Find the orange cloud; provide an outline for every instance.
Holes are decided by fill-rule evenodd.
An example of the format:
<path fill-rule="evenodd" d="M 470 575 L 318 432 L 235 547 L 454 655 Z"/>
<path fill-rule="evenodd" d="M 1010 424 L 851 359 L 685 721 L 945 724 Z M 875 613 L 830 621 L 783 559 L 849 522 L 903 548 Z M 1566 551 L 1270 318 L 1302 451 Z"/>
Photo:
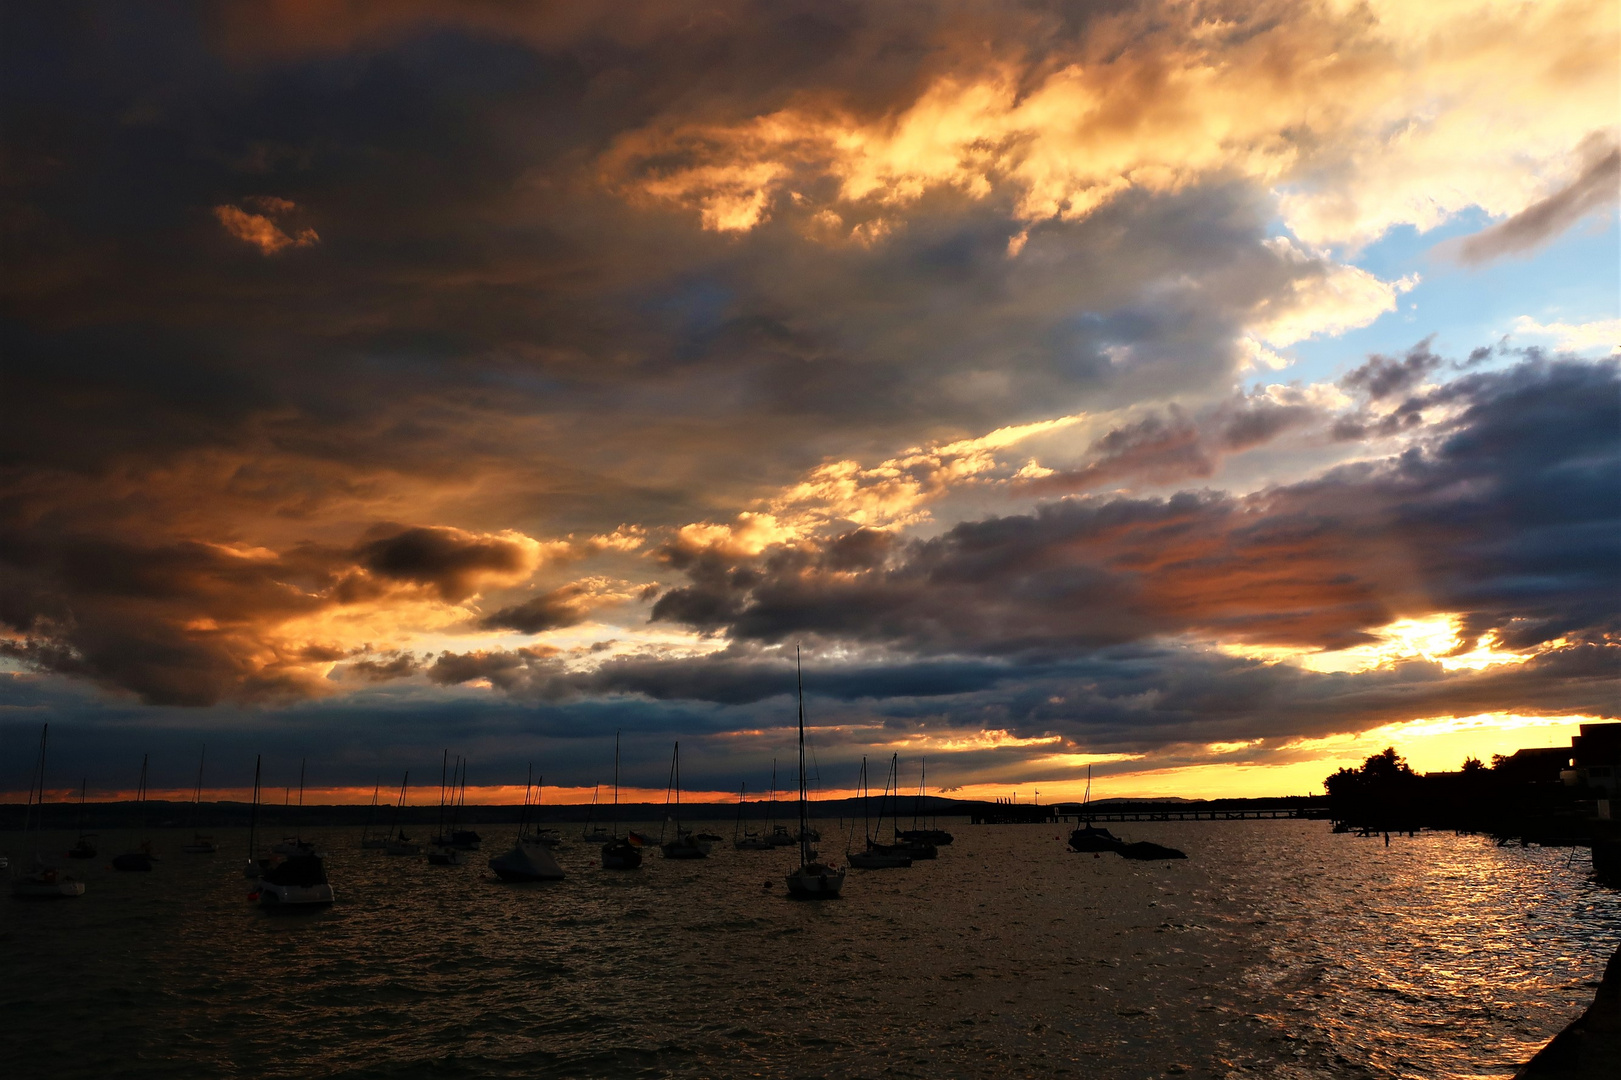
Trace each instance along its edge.
<path fill-rule="evenodd" d="M 319 237 L 313 228 L 303 228 L 290 235 L 264 214 L 249 213 L 233 205 L 215 206 L 213 212 L 228 234 L 259 249 L 261 253 L 268 256 L 291 247 L 299 248 L 312 246 L 319 242 Z M 295 209 L 294 204 L 286 200 L 265 197 L 257 202 L 270 213 L 285 214 Z"/>
<path fill-rule="evenodd" d="M 665 118 L 620 138 L 602 160 L 603 179 L 630 197 L 690 207 L 707 229 L 742 232 L 787 211 L 804 217 L 808 234 L 871 241 L 867 220 L 879 214 L 888 230 L 896 212 L 941 189 L 979 200 L 1004 192 L 1018 220 L 1080 219 L 1129 191 L 1166 192 L 1217 176 L 1242 176 L 1279 189 L 1283 217 L 1298 236 L 1312 244 L 1365 243 L 1399 223 L 1430 229 L 1472 205 L 1495 215 L 1515 213 L 1565 185 L 1582 167 L 1579 148 L 1592 133 L 1615 125 L 1617 18 L 1614 4 L 1575 0 L 1527 8 L 1519 3 L 1408 4 L 1392 2 L 1353 5 L 1155 4 L 1097 19 L 1073 50 L 1031 58 L 1007 49 L 937 74 L 912 97 L 874 115 L 853 108 L 838 94 L 808 88 L 787 106 L 746 118 Z"/>

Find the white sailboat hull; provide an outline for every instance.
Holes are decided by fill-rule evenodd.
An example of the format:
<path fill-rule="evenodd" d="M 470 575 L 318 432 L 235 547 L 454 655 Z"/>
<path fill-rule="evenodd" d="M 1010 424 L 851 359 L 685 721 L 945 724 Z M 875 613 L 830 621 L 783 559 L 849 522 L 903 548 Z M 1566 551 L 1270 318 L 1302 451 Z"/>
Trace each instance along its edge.
<path fill-rule="evenodd" d="M 281 885 L 261 881 L 259 895 L 260 904 L 265 907 L 282 907 L 328 905 L 334 902 L 334 893 L 330 884 L 324 883 L 309 886 Z"/>
<path fill-rule="evenodd" d="M 840 895 L 847 872 L 843 869 L 812 862 L 806 864 L 786 876 L 787 888 L 792 895 L 811 898 L 830 898 Z"/>
<path fill-rule="evenodd" d="M 48 870 L 18 878 L 12 884 L 12 895 L 20 899 L 50 899 L 82 896 L 85 892 L 85 885 L 69 876 L 59 875 L 54 871 Z"/>
<path fill-rule="evenodd" d="M 850 853 L 847 857 L 852 867 L 867 870 L 894 868 L 909 868 L 912 864 L 912 858 L 907 855 L 869 851 Z"/>
<path fill-rule="evenodd" d="M 502 880 L 512 882 L 526 882 L 564 880 L 565 874 L 546 847 L 517 845 L 512 850 L 488 860 L 488 865 Z"/>

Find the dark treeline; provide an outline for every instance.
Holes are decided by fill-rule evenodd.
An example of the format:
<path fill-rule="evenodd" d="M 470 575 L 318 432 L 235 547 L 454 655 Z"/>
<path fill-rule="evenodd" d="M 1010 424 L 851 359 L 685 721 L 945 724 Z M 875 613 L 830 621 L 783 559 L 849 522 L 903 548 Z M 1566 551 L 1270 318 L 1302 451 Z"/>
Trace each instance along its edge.
<path fill-rule="evenodd" d="M 195 819 L 197 829 L 248 827 L 252 805 L 234 801 L 200 803 L 148 800 L 144 807 L 133 801 L 86 803 L 82 810 L 77 802 L 48 803 L 43 809 L 45 829 L 80 829 L 92 831 L 132 828 L 143 823 L 152 827 L 192 828 Z M 384 831 L 394 819 L 395 809 L 387 804 L 304 805 L 284 805 L 279 801 L 260 803 L 258 823 L 267 830 L 303 828 L 364 827 L 370 819 L 374 831 Z M 636 822 L 658 821 L 668 812 L 664 801 L 610 804 L 544 804 L 529 809 L 529 820 L 555 824 L 593 821 L 607 825 L 613 821 Z M 991 803 L 925 795 L 915 811 L 920 817 L 968 817 L 991 807 Z M 517 822 L 523 808 L 517 804 L 485 804 L 460 806 L 455 812 L 459 821 L 473 825 Z M 681 803 L 681 820 L 732 822 L 739 810 L 736 803 Z M 816 818 L 861 817 L 864 811 L 860 799 L 814 800 L 810 810 Z M 435 825 L 443 812 L 437 803 L 408 806 L 399 812 L 398 822 L 409 828 Z M 22 829 L 25 807 L 22 803 L 0 804 L 0 829 Z M 748 800 L 742 816 L 747 827 L 758 827 L 770 811 L 769 801 Z M 901 796 L 895 809 L 902 828 L 911 827 L 917 796 Z M 774 819 L 788 825 L 798 813 L 793 799 L 778 799 Z M 876 816 L 878 806 L 875 798 L 871 810 Z"/>
<path fill-rule="evenodd" d="M 1343 768 L 1325 780 L 1332 817 L 1338 828 L 1393 833 L 1428 828 L 1490 834 L 1500 839 L 1549 844 L 1588 842 L 1600 827 L 1595 814 L 1596 800 L 1607 793 L 1561 779 L 1571 751 L 1565 748 L 1523 751 L 1510 757 L 1494 757 L 1491 767 L 1470 757 L 1458 772 L 1416 774 L 1392 747 L 1367 759 L 1358 769 Z"/>

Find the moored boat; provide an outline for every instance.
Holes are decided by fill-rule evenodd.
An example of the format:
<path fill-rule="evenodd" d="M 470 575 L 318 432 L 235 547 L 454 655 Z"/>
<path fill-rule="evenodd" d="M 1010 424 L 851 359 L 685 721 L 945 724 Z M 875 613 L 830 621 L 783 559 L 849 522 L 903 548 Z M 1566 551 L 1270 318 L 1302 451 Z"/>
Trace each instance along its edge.
<path fill-rule="evenodd" d="M 131 850 L 114 857 L 111 864 L 114 870 L 130 872 L 150 872 L 158 858 L 150 840 L 142 838 Z M 145 832 L 145 810 L 148 774 L 148 756 L 144 755 L 137 792 L 139 831 Z"/>
<path fill-rule="evenodd" d="M 668 859 L 687 860 L 706 858 L 712 850 L 712 841 L 705 840 L 680 825 L 679 741 L 675 744 L 672 760 L 670 785 L 667 794 L 667 807 L 671 806 L 671 798 L 673 794 L 673 802 L 675 838 L 667 843 L 663 839 L 664 833 L 661 827 L 660 845 L 663 856 Z"/>
<path fill-rule="evenodd" d="M 531 765 L 517 834 L 513 846 L 509 851 L 488 860 L 488 866 L 501 880 L 513 883 L 561 880 L 566 876 L 545 846 L 525 843 L 533 778 Z"/>
<path fill-rule="evenodd" d="M 869 810 L 871 800 L 867 761 L 863 756 L 857 789 L 862 796 L 864 827 L 864 850 L 852 852 L 847 847 L 846 858 L 851 867 L 857 869 L 872 870 L 910 867 L 913 859 L 903 851 L 892 850 L 874 840 Z M 883 806 L 880 802 L 879 823 L 881 829 Z M 887 782 L 885 792 L 887 797 Z"/>
<path fill-rule="evenodd" d="M 803 899 L 828 899 L 840 896 L 846 875 L 846 870 L 821 860 L 810 838 L 814 830 L 810 828 L 804 733 L 804 715 L 802 673 L 796 648 L 796 679 L 798 691 L 798 717 L 799 841 L 799 867 L 785 877 L 790 896 Z"/>
<path fill-rule="evenodd" d="M 71 876 L 60 872 L 54 865 L 47 864 L 36 850 L 30 869 L 14 875 L 10 883 L 12 895 L 19 899 L 55 899 L 82 896 L 85 891 L 85 885 Z M 48 723 L 42 729 L 37 762 L 32 774 L 23 831 L 25 842 L 31 833 L 37 845 L 43 825 L 43 809 L 45 793 L 45 769 Z M 9 868 L 9 860 L 3 862 Z"/>
<path fill-rule="evenodd" d="M 616 731 L 614 766 L 614 800 L 610 839 L 600 847 L 601 864 L 604 869 L 615 870 L 626 870 L 638 868 L 642 862 L 642 846 L 646 841 L 633 831 L 625 837 L 617 836 L 620 777 L 620 734 Z"/>
<path fill-rule="evenodd" d="M 262 907 L 270 908 L 309 908 L 330 905 L 335 901 L 335 894 L 328 880 L 322 857 L 316 854 L 300 854 L 292 856 L 263 872 L 258 880 L 257 897 Z"/>

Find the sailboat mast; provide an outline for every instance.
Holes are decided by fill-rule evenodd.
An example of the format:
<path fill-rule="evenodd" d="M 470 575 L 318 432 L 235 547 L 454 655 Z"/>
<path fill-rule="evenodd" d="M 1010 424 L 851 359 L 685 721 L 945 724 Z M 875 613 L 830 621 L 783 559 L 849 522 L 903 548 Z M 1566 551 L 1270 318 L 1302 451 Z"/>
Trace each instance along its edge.
<path fill-rule="evenodd" d="M 369 836 L 369 831 L 374 820 L 380 792 L 380 771 L 374 782 L 374 795 L 368 811 L 367 821 L 362 836 L 362 844 Z"/>
<path fill-rule="evenodd" d="M 443 752 L 442 760 L 441 781 L 441 794 L 437 822 L 437 833 L 436 842 L 444 840 L 445 830 L 445 817 L 446 781 L 448 765 L 448 747 Z"/>
<path fill-rule="evenodd" d="M 192 828 L 196 829 L 200 812 L 200 798 L 203 773 L 206 756 L 206 744 L 203 744 L 200 752 L 199 767 L 194 792 L 194 806 L 192 820 Z"/>
<path fill-rule="evenodd" d="M 399 837 L 397 828 L 407 791 L 409 773 L 407 769 L 403 775 L 399 798 L 390 824 L 390 841 Z"/>
<path fill-rule="evenodd" d="M 867 759 L 864 754 L 861 769 L 861 787 L 863 791 L 864 832 L 869 847 L 871 842 L 870 786 L 868 781 L 867 764 Z"/>
<path fill-rule="evenodd" d="M 253 791 L 253 796 L 250 813 L 250 829 L 248 857 L 251 864 L 254 858 L 256 826 L 260 797 L 262 755 L 256 755 L 255 775 Z"/>
<path fill-rule="evenodd" d="M 146 797 L 148 766 L 148 755 L 143 753 L 143 762 L 139 781 L 137 797 L 139 808 L 139 817 L 140 831 L 144 834 L 146 827 Z"/>
<path fill-rule="evenodd" d="M 612 826 L 612 836 L 617 839 L 618 812 L 617 812 L 619 793 L 620 775 L 620 732 L 616 730 L 616 736 L 614 766 L 614 808 Z"/>
<path fill-rule="evenodd" d="M 34 805 L 36 787 L 38 792 L 38 801 L 40 810 L 39 821 L 41 829 L 43 825 L 43 803 L 45 766 L 48 730 L 48 722 L 42 725 L 39 753 L 35 775 L 31 777 L 28 805 L 25 811 L 25 822 L 24 833 L 28 831 Z"/>
<path fill-rule="evenodd" d="M 305 787 L 306 758 L 301 758 L 300 775 L 300 797 L 298 805 L 298 818 L 295 828 L 295 842 L 301 840 L 301 828 L 303 821 L 302 809 Z"/>
<path fill-rule="evenodd" d="M 920 782 L 919 795 L 914 810 L 914 822 L 913 829 L 917 830 L 919 826 L 919 821 L 922 799 L 924 796 L 926 780 L 926 758 L 923 758 L 921 764 Z"/>
<path fill-rule="evenodd" d="M 811 862 L 808 817 L 805 747 L 804 736 L 804 719 L 802 669 L 799 650 L 796 645 L 796 683 L 798 707 L 798 745 L 800 842 L 801 864 Z"/>

